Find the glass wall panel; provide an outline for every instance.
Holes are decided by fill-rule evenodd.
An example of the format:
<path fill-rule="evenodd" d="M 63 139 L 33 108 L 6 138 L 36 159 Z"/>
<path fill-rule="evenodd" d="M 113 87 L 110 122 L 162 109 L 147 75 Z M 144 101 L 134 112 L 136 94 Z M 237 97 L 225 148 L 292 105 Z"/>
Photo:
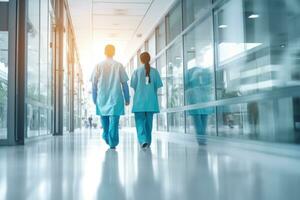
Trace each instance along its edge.
<path fill-rule="evenodd" d="M 157 69 L 159 72 L 161 76 L 163 84 L 163 87 L 158 90 L 158 96 L 160 109 L 166 109 L 167 105 L 167 71 L 166 58 L 166 54 L 162 54 L 157 60 L 156 63 Z M 167 129 L 167 118 L 166 114 L 162 113 L 159 113 L 158 116 L 157 129 L 160 131 L 166 131 Z"/>
<path fill-rule="evenodd" d="M 40 18 L 41 22 L 40 31 L 40 99 L 41 103 L 42 103 L 46 105 L 47 104 L 48 96 L 48 79 L 50 75 L 49 73 L 48 75 L 48 13 L 48 1 L 41 1 L 41 14 Z"/>
<path fill-rule="evenodd" d="M 300 143 L 300 111 L 299 113 L 300 103 L 299 98 L 282 98 L 284 99 L 279 99 L 248 103 L 225 106 L 218 107 L 218 132 L 220 136 L 243 138 L 257 140 L 276 142 L 281 142 Z"/>
<path fill-rule="evenodd" d="M 185 78 L 185 104 L 188 105 L 208 102 L 214 100 L 214 68 L 213 47 L 212 18 L 210 17 L 204 21 L 200 24 L 198 24 L 189 32 L 184 36 Z M 199 135 L 216 135 L 215 116 L 215 108 L 206 108 L 204 109 L 192 110 L 186 112 L 187 118 L 187 133 L 191 133 Z"/>
<path fill-rule="evenodd" d="M 194 22 L 194 20 L 205 15 L 209 10 L 210 5 L 211 7 L 212 1 L 210 0 L 183 0 L 183 22 L 184 28 L 185 28 L 193 22 Z"/>
<path fill-rule="evenodd" d="M 177 36 L 181 33 L 182 29 L 182 12 L 181 3 L 179 2 L 169 13 L 167 17 L 167 43 L 169 43 Z"/>
<path fill-rule="evenodd" d="M 156 46 L 156 53 L 159 53 L 166 45 L 166 26 L 165 21 L 164 21 L 160 23 L 156 30 L 156 41 L 157 39 Z"/>
<path fill-rule="evenodd" d="M 40 8 L 40 1 L 38 0 L 28 0 L 27 25 L 27 99 L 36 100 L 34 101 L 39 101 L 40 97 L 39 94 L 40 88 L 39 90 L 40 85 L 39 72 L 39 61 L 40 63 L 39 54 L 40 31 Z"/>
<path fill-rule="evenodd" d="M 161 75 L 165 86 L 158 92 L 160 105 L 162 112 L 157 115 L 157 131 L 186 132 L 200 136 L 205 135 L 232 137 L 275 142 L 300 143 L 300 98 L 287 97 L 279 99 L 275 96 L 269 99 L 229 105 L 191 110 L 186 110 L 182 112 L 168 113 L 164 111 L 170 108 L 178 108 L 185 106 L 206 103 L 217 100 L 235 97 L 232 101 L 239 101 L 241 96 L 248 96 L 255 99 L 266 93 L 280 88 L 293 91 L 300 89 L 300 73 L 299 62 L 300 48 L 300 8 L 300 4 L 295 1 L 269 0 L 230 0 L 218 1 L 213 10 L 211 5 L 218 0 L 181 0 L 169 12 L 163 21 L 156 29 L 155 34 L 156 42 L 151 42 L 152 34 L 147 42 L 147 47 L 152 55 L 151 45 L 156 43 L 156 55 L 160 53 L 160 57 L 156 59 L 157 68 Z M 177 37 L 182 33 L 182 27 L 186 28 L 194 24 L 183 36 L 183 41 Z M 169 43 L 173 44 L 165 52 L 161 52 Z M 283 90 L 277 90 L 275 94 Z"/>
<path fill-rule="evenodd" d="M 0 2 L 0 7 L 2 12 L 0 14 L 1 19 L 0 22 L 0 140 L 3 139 L 7 139 L 7 104 L 8 98 L 7 100 L 8 94 L 8 50 L 9 52 L 8 43 L 8 7 L 9 3 L 7 2 Z"/>
<path fill-rule="evenodd" d="M 300 18 L 300 11 L 294 8 L 292 1 L 282 1 L 276 0 L 272 1 L 250 0 L 230 0 L 219 8 L 215 13 L 215 23 L 217 50 L 217 59 L 218 63 L 217 74 L 217 95 L 219 99 L 239 96 L 256 93 L 283 87 L 295 86 L 299 86 L 300 72 L 298 55 L 300 42 L 299 37 L 300 31 L 300 27 L 298 22 Z"/>
<path fill-rule="evenodd" d="M 27 15 L 27 74 L 26 78 L 27 82 L 26 88 L 27 120 L 26 122 L 27 126 L 27 137 L 39 136 L 39 109 L 36 103 L 40 101 L 40 0 L 29 0 L 27 6 L 28 4 L 27 10 L 28 8 Z"/>
<path fill-rule="evenodd" d="M 53 23 L 54 18 L 53 18 L 51 10 L 49 10 L 48 13 L 48 59 L 47 75 L 48 73 L 47 82 L 47 95 L 48 93 L 47 100 L 47 105 L 50 106 L 50 110 L 48 110 L 48 127 L 50 131 L 50 133 L 53 132 L 53 128 L 54 129 L 52 121 L 54 121 L 54 113 L 53 109 L 54 95 L 53 97 L 54 91 L 54 76 L 55 72 L 54 67 L 54 61 L 53 63 L 54 57 L 53 58 L 54 50 L 54 36 Z"/>
<path fill-rule="evenodd" d="M 48 126 L 49 121 L 48 117 L 48 113 L 51 108 L 52 104 L 51 98 L 52 90 L 52 51 L 49 51 L 50 47 L 49 43 L 51 39 L 50 33 L 51 29 L 49 18 L 49 1 L 30 0 L 28 1 L 27 24 L 27 79 L 26 86 L 27 122 L 26 120 L 27 128 L 27 137 L 49 134 L 51 131 L 51 126 Z"/>
<path fill-rule="evenodd" d="M 167 114 L 168 118 L 168 131 L 172 132 L 183 133 L 185 132 L 185 116 L 184 112 L 179 112 L 175 113 L 169 113 Z"/>
<path fill-rule="evenodd" d="M 40 121 L 39 114 L 39 108 L 36 106 L 32 104 L 27 104 L 27 137 L 30 137 L 39 136 Z"/>
<path fill-rule="evenodd" d="M 186 105 L 208 102 L 214 100 L 214 64 L 213 52 L 212 27 L 212 21 L 211 17 L 206 20 L 200 24 L 199 24 L 188 33 L 184 37 L 184 41 L 185 49 L 184 47 L 185 65 L 185 93 Z"/>
<path fill-rule="evenodd" d="M 215 108 L 211 107 L 210 108 L 198 109 L 194 110 L 186 111 L 187 116 L 186 117 L 186 125 L 187 133 L 196 134 L 194 135 L 201 136 L 208 135 L 212 135 L 216 136 L 217 135 L 216 130 L 216 119 Z"/>
<path fill-rule="evenodd" d="M 132 72 L 136 69 L 138 68 L 139 59 L 137 55 L 135 55 L 133 59 L 133 71 Z"/>
<path fill-rule="evenodd" d="M 68 21 L 66 18 L 64 24 L 66 30 L 64 34 L 64 47 L 63 58 L 64 76 L 63 90 L 64 96 L 63 94 L 64 113 L 64 117 L 63 115 L 64 121 L 63 125 L 64 131 L 70 130 L 69 129 L 69 124 L 70 126 L 69 119 L 70 121 L 69 112 L 69 73 L 69 64 L 68 60 L 69 56 L 69 30 Z"/>
<path fill-rule="evenodd" d="M 148 52 L 150 53 L 151 57 L 151 61 L 150 61 L 151 63 L 155 61 L 155 59 L 154 59 L 156 55 L 156 48 L 155 50 L 156 45 L 155 34 L 154 32 L 149 39 L 148 42 Z"/>
<path fill-rule="evenodd" d="M 52 110 L 48 110 L 47 115 L 48 115 L 47 118 L 47 122 L 48 134 L 52 132 L 53 128 L 52 127 Z"/>
<path fill-rule="evenodd" d="M 167 50 L 167 86 L 168 92 L 167 103 L 168 108 L 178 107 L 184 105 L 183 84 L 183 66 L 182 45 L 182 40 L 179 40 Z"/>
<path fill-rule="evenodd" d="M 141 66 L 140 55 L 142 52 L 142 51 L 140 48 L 137 52 L 137 67 Z"/>
<path fill-rule="evenodd" d="M 45 108 L 40 108 L 40 123 L 39 121 L 40 125 L 40 135 L 44 135 L 48 134 L 49 130 L 48 129 L 48 116 L 47 109 Z"/>

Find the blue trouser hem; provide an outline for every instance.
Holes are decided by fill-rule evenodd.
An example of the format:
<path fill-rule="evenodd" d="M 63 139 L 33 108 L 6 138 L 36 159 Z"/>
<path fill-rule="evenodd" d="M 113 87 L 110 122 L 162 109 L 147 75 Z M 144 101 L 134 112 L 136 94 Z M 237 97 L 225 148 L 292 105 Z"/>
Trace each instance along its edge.
<path fill-rule="evenodd" d="M 199 136 L 204 136 L 206 135 L 207 123 L 208 119 L 208 115 L 206 114 L 198 114 L 196 115 L 192 115 L 194 123 L 194 125 L 196 130 L 196 134 Z M 206 143 L 206 139 L 204 138 L 198 138 L 198 140 L 197 140 L 199 144 L 204 144 Z"/>
<path fill-rule="evenodd" d="M 153 112 L 137 112 L 133 114 L 135 114 L 135 118 L 136 128 L 138 140 L 141 145 L 145 143 L 149 144 L 150 145 L 152 141 L 152 135 L 151 137 L 152 132 L 153 120 Z"/>

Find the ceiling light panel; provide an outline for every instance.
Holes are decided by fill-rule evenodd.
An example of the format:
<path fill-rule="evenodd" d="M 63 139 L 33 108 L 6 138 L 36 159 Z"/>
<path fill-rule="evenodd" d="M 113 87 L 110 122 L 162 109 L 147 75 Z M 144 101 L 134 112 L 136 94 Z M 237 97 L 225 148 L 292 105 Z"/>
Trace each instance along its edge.
<path fill-rule="evenodd" d="M 105 16 L 95 15 L 93 18 L 93 28 L 96 29 L 115 29 L 126 30 L 130 30 L 134 29 L 134 31 L 140 22 L 141 18 L 142 17 L 132 16 Z"/>
<path fill-rule="evenodd" d="M 125 4 L 107 3 L 93 3 L 93 14 L 96 15 L 120 15 L 127 16 L 125 15 L 132 16 L 143 16 L 146 12 L 149 6 L 149 4 Z"/>
<path fill-rule="evenodd" d="M 133 34 L 134 33 L 133 29 L 132 31 L 128 31 L 110 30 L 95 30 L 94 33 L 94 39 L 96 38 L 100 39 L 102 38 L 109 39 L 113 39 L 115 38 L 119 40 L 129 40 Z"/>

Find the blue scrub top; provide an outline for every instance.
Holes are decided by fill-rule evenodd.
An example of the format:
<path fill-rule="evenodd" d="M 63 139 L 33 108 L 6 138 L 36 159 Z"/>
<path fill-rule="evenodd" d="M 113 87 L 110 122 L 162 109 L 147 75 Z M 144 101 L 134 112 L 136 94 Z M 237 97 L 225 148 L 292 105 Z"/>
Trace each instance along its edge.
<path fill-rule="evenodd" d="M 129 79 L 122 64 L 112 59 L 107 59 L 96 66 L 92 75 L 92 84 L 97 87 L 97 97 L 96 101 L 97 115 L 105 116 L 120 115 L 124 115 L 124 98 L 122 90 L 122 83 L 126 83 Z"/>
<path fill-rule="evenodd" d="M 146 72 L 144 66 L 135 70 L 131 78 L 131 82 L 130 85 L 134 90 L 135 91 L 134 95 L 132 112 L 152 112 L 157 113 L 159 112 L 159 108 L 157 92 L 158 88 L 162 87 L 163 85 L 159 72 L 154 68 L 150 67 L 150 76 L 151 82 L 148 84 L 146 84 L 146 75 L 145 77 Z"/>

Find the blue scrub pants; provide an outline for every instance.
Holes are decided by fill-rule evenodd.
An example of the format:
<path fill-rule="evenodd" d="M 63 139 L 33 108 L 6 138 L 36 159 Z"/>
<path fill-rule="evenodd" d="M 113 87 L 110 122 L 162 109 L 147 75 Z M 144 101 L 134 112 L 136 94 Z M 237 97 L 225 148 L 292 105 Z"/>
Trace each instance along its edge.
<path fill-rule="evenodd" d="M 119 122 L 120 116 L 116 115 L 112 116 L 101 116 L 101 121 L 103 129 L 103 133 L 102 137 L 108 145 L 112 148 L 116 147 L 119 143 Z"/>
<path fill-rule="evenodd" d="M 154 113 L 152 112 L 136 112 L 135 115 L 135 119 L 137 134 L 139 143 L 142 145 L 142 144 L 146 143 L 150 145 L 152 140 L 151 134 L 152 132 L 153 121 L 153 117 Z"/>
<path fill-rule="evenodd" d="M 202 136 L 206 135 L 207 123 L 208 119 L 208 115 L 206 114 L 194 114 L 196 115 L 192 115 L 195 128 L 196 132 L 197 135 Z M 202 138 L 197 140 L 198 142 L 198 144 L 205 144 L 206 142 L 205 138 Z"/>

